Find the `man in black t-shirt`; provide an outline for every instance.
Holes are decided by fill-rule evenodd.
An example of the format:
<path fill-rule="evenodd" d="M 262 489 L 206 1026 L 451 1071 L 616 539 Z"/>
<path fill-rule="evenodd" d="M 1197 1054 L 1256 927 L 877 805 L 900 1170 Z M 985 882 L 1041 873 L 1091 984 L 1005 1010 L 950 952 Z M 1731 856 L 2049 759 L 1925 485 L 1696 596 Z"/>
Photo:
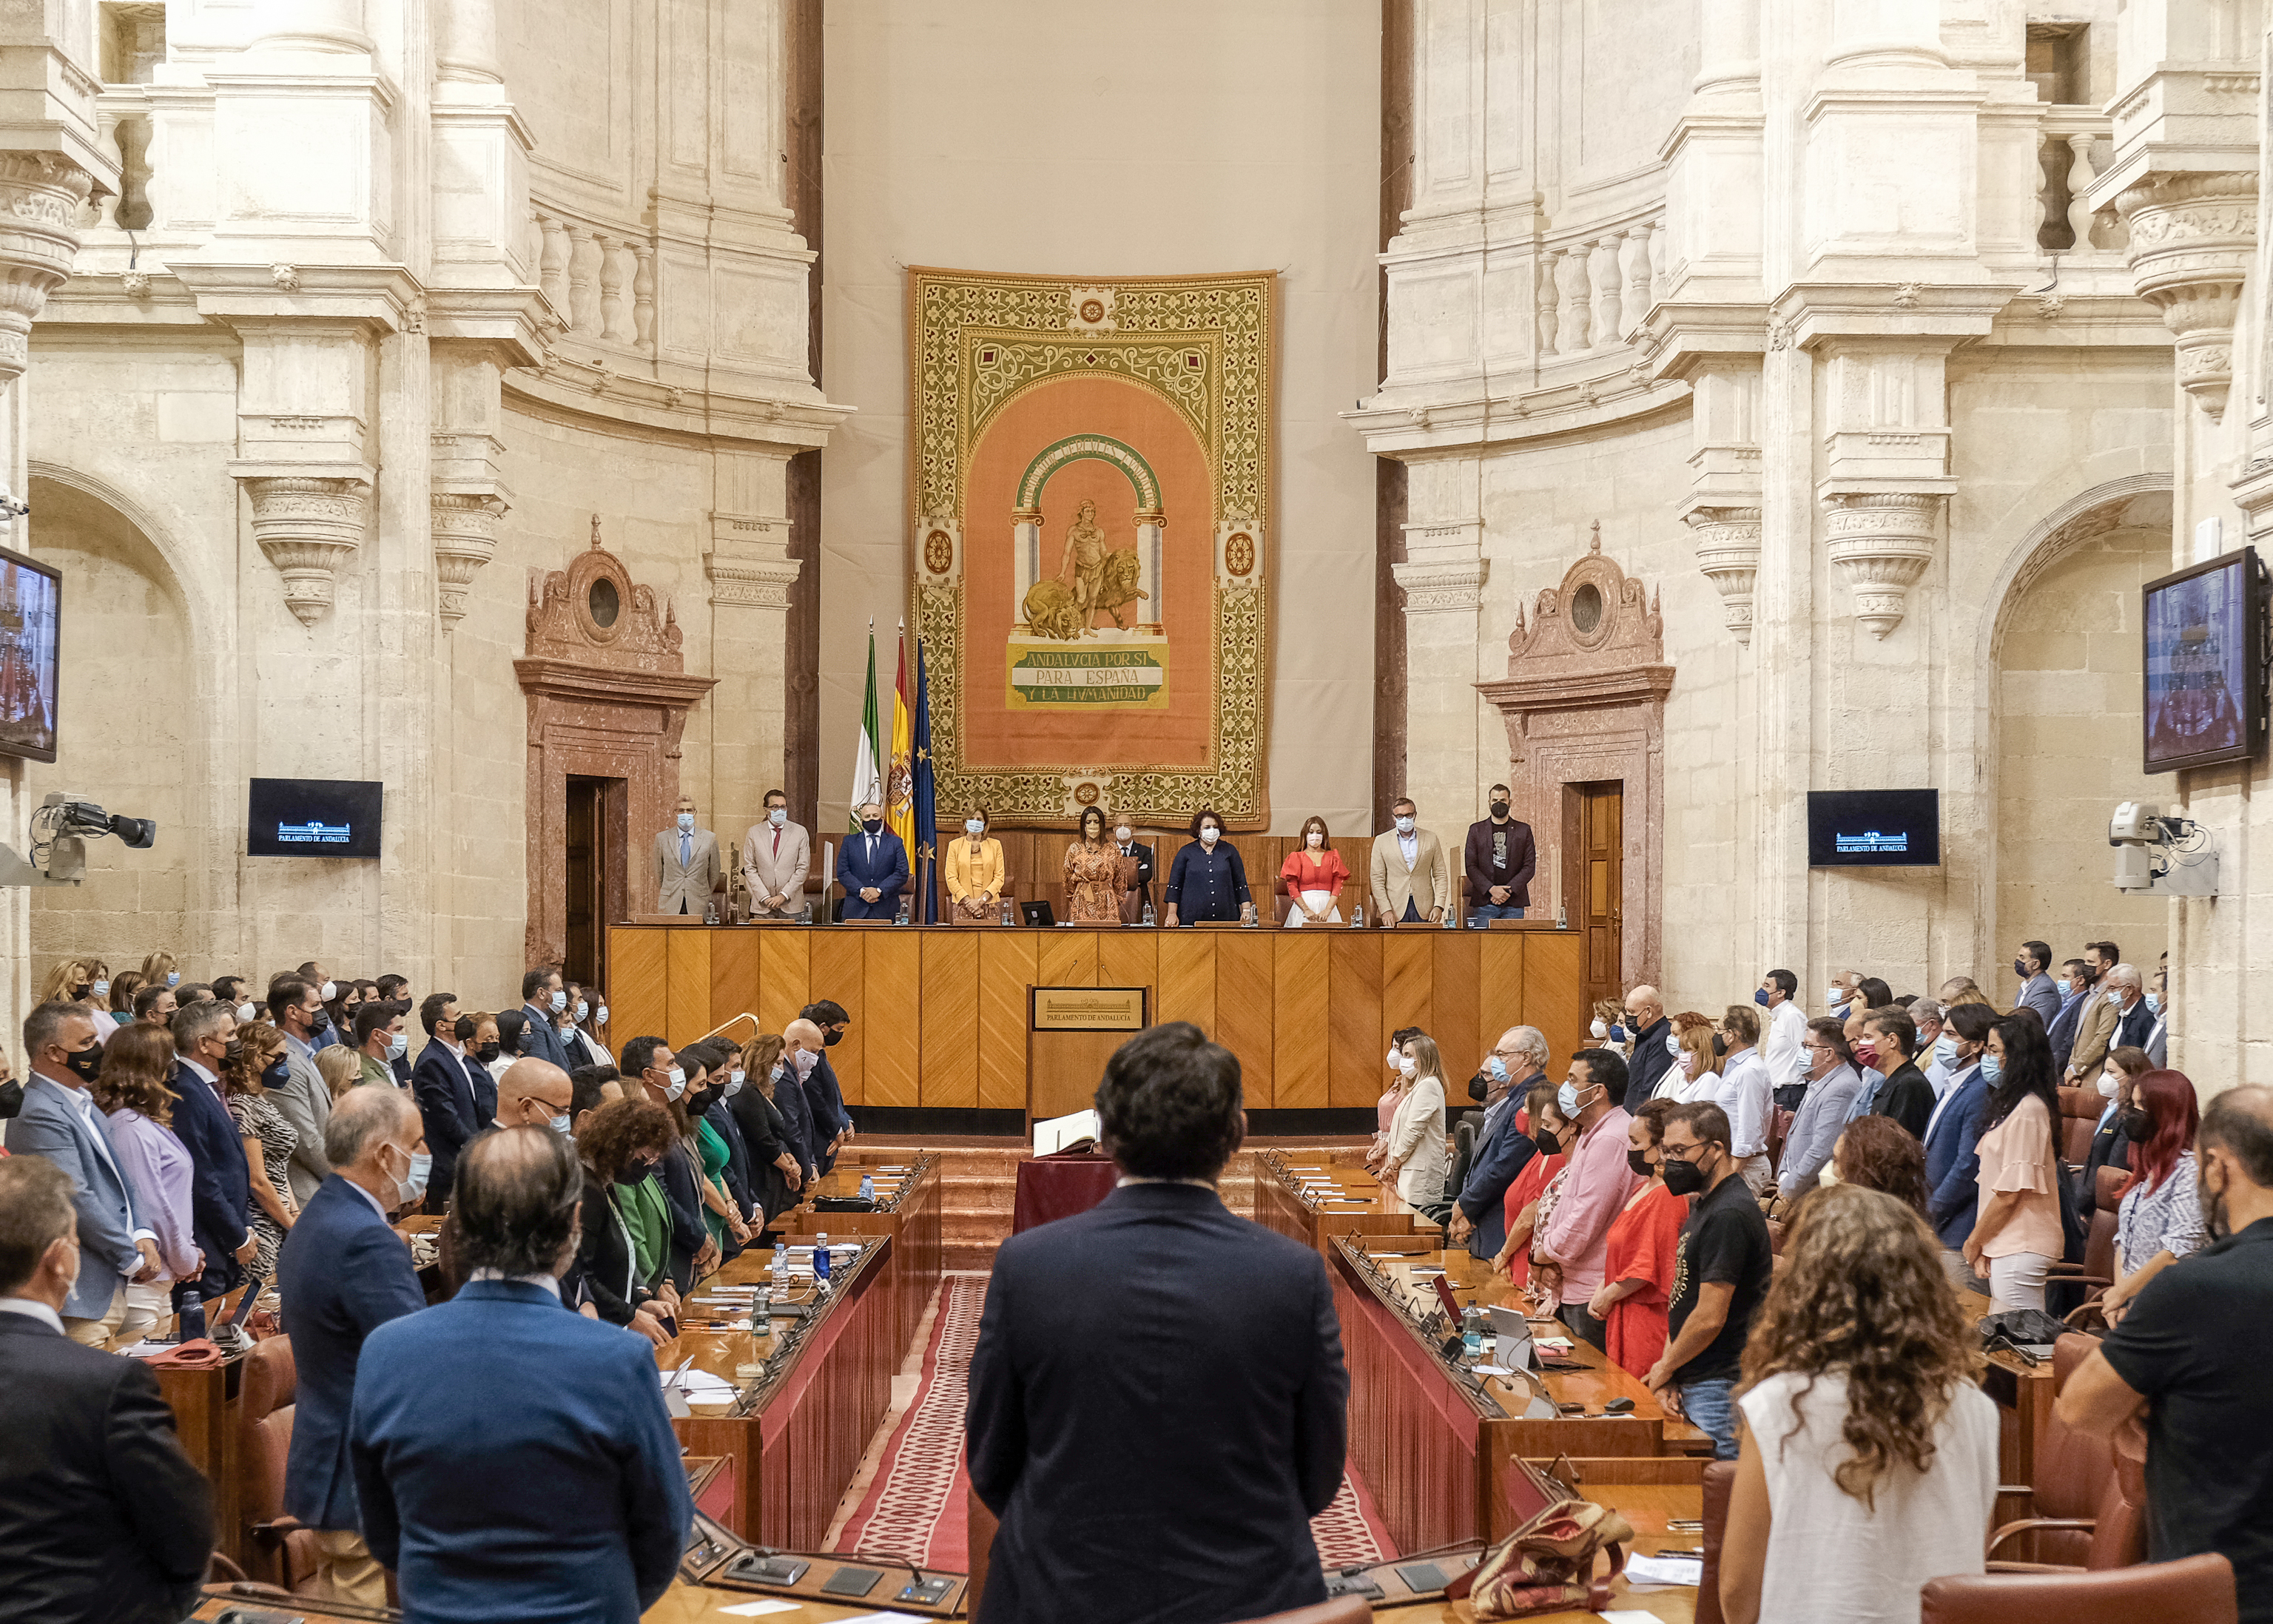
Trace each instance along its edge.
<path fill-rule="evenodd" d="M 1732 1394 L 1748 1333 L 1772 1278 L 1773 1252 L 1765 1218 L 1748 1186 L 1737 1176 L 1728 1117 L 1718 1105 L 1699 1103 L 1677 1106 L 1667 1117 L 1661 1145 L 1665 1187 L 1677 1195 L 1697 1194 L 1679 1237 L 1669 1311 L 1669 1342 L 1663 1354 L 1645 1377 L 1646 1384 L 1713 1438 L 1717 1459 L 1735 1460 L 1738 1453 Z"/>
<path fill-rule="evenodd" d="M 2269 1326 L 2273 1328 L 2273 1088 L 2234 1088 L 2217 1096 L 2201 1120 L 2196 1144 L 2201 1206 L 2214 1244 L 2161 1271 L 2139 1292 L 2097 1351 L 2071 1374 L 2056 1403 L 2063 1425 L 2106 1438 L 2142 1422 L 2146 1432 L 2149 1555 L 2157 1561 L 2213 1551 L 2232 1563 L 2242 1624 L 2273 1624 L 2273 1385 L 2265 1379 Z"/>

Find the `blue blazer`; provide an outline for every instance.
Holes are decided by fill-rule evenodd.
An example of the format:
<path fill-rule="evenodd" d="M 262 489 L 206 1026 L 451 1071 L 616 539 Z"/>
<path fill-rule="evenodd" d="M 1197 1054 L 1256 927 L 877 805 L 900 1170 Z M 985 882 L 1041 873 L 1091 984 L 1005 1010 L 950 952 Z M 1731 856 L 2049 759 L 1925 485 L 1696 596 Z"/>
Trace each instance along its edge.
<path fill-rule="evenodd" d="M 1266 1615 L 1323 1601 L 1324 1583 L 1308 1519 L 1332 1502 L 1343 1476 L 1347 1385 L 1332 1289 L 1317 1253 L 1231 1213 L 1210 1188 L 1165 1183 L 1120 1187 L 1091 1211 L 1029 1230 L 1002 1244 L 991 1276 L 970 1377 L 966 1426 L 971 1482 L 1000 1518 L 979 1624 L 1201 1624 Z"/>
<path fill-rule="evenodd" d="M 1476 1154 L 1456 1201 L 1473 1227 L 1467 1246 L 1472 1256 L 1489 1262 L 1506 1239 L 1505 1193 L 1537 1149 L 1534 1141 L 1516 1130 L 1515 1118 L 1529 1089 L 1544 1077 L 1542 1073 L 1516 1085 L 1503 1101 L 1497 1115 L 1490 1119 L 1490 1136 Z"/>
<path fill-rule="evenodd" d="M 281 1248 L 277 1269 L 285 1330 L 291 1340 L 296 1374 L 296 1403 L 288 1457 L 283 1506 L 289 1515 L 318 1530 L 353 1531 L 360 1527 L 348 1448 L 349 1414 L 361 1354 L 369 1334 L 385 1323 L 421 1311 L 426 1303 L 407 1247 L 363 1193 L 335 1172 L 318 1187 Z"/>
<path fill-rule="evenodd" d="M 525 1018 L 520 1051 L 522 1056 L 540 1059 L 559 1066 L 565 1071 L 572 1071 L 581 1063 L 581 1057 L 571 1059 L 559 1034 L 553 1029 L 550 1011 L 538 1015 L 524 1004 L 521 1011 Z M 494 1109 L 494 1094 L 492 1090 L 491 1104 L 492 1115 Z"/>
<path fill-rule="evenodd" d="M 469 1068 L 487 1081 L 486 1068 L 469 1058 L 463 1066 L 439 1040 L 432 1040 L 423 1049 L 411 1074 L 411 1087 L 423 1119 L 427 1147 L 433 1158 L 428 1189 L 446 1200 L 453 1187 L 455 1159 L 467 1143 L 481 1131 L 476 1087 L 468 1075 Z"/>
<path fill-rule="evenodd" d="M 818 1059 L 814 1071 L 802 1083 L 811 1123 L 813 1149 L 821 1172 L 830 1171 L 836 1158 L 829 1145 L 843 1129 L 852 1125 L 843 1101 L 841 1087 L 824 1050 Z"/>
<path fill-rule="evenodd" d="M 818 1173 L 818 1164 L 815 1156 L 815 1126 L 804 1081 L 797 1077 L 794 1066 L 791 1064 L 784 1074 L 776 1077 L 773 1101 L 788 1130 L 790 1148 L 801 1162 L 808 1177 Z"/>
<path fill-rule="evenodd" d="M 906 849 L 898 835 L 887 829 L 875 837 L 877 849 L 873 857 L 867 853 L 871 839 L 864 833 L 849 834 L 839 846 L 836 877 L 844 889 L 843 917 L 848 918 L 891 918 L 896 916 L 898 894 L 909 882 L 910 870 Z M 875 904 L 867 903 L 859 897 L 859 891 L 872 887 L 881 893 Z"/>
<path fill-rule="evenodd" d="M 145 1227 L 139 1194 L 118 1159 L 107 1120 L 99 1109 L 82 1118 L 71 1090 L 35 1073 L 25 1088 L 19 1114 L 9 1126 L 5 1138 L 11 1155 L 39 1156 L 59 1166 L 72 1180 L 79 1245 L 83 1256 L 78 1281 L 62 1312 L 66 1318 L 102 1319 L 126 1279 L 145 1267 L 133 1234 Z"/>
<path fill-rule="evenodd" d="M 191 1206 L 193 1239 L 206 1258 L 199 1290 L 208 1298 L 224 1294 L 244 1277 L 234 1256 L 246 1239 L 251 1205 L 249 1165 L 235 1120 L 212 1087 L 177 1061 L 169 1084 L 178 1096 L 170 1126 L 191 1156 L 192 1165 Z"/>
<path fill-rule="evenodd" d="M 397 1575 L 406 1622 L 634 1624 L 670 1587 L 694 1512 L 650 1343 L 634 1333 L 570 1312 L 538 1284 L 476 1280 L 449 1301 L 374 1330 L 356 1380 L 351 1449 L 370 1553 Z"/>
<path fill-rule="evenodd" d="M 1929 1192 L 1929 1218 L 1944 1246 L 1961 1249 L 1977 1221 L 1978 1159 L 1977 1142 L 1982 1128 L 1982 1116 L 1990 1089 L 1977 1060 L 1953 1085 L 1938 1120 L 1932 1124 L 1925 1141 L 1925 1175 Z"/>

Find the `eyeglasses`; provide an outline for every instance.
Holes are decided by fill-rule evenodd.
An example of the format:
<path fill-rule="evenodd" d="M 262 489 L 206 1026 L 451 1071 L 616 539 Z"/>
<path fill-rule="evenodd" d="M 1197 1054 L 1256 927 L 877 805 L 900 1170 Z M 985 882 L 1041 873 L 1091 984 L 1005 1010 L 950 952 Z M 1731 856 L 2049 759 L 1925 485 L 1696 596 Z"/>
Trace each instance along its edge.
<path fill-rule="evenodd" d="M 1685 1163 L 1691 1163 L 1707 1147 L 1703 1142 L 1678 1147 L 1662 1141 L 1659 1147 L 1662 1156 Z"/>

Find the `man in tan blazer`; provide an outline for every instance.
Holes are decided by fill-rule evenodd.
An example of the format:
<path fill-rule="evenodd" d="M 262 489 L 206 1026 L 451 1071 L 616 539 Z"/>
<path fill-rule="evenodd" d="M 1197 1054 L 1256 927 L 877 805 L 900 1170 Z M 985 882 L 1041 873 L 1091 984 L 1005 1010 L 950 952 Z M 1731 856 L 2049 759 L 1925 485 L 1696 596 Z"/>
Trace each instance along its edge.
<path fill-rule="evenodd" d="M 1371 890 L 1377 917 L 1384 927 L 1400 923 L 1442 923 L 1451 904 L 1453 885 L 1450 861 L 1437 834 L 1416 827 L 1416 808 L 1412 800 L 1401 798 L 1393 805 L 1394 829 L 1375 838 L 1371 857 Z"/>
<path fill-rule="evenodd" d="M 657 833 L 654 845 L 655 873 L 659 893 L 658 913 L 701 915 L 713 893 L 724 887 L 725 874 L 714 833 L 696 827 L 695 804 L 691 797 L 682 796 L 678 802 L 673 827 Z"/>
<path fill-rule="evenodd" d="M 810 866 L 810 837 L 806 829 L 789 820 L 785 792 L 773 789 L 764 797 L 766 821 L 753 827 L 746 832 L 742 850 L 742 870 L 753 917 L 781 919 L 801 915 L 805 905 L 805 890 Z"/>
<path fill-rule="evenodd" d="M 2111 941 L 2087 943 L 2083 955 L 2084 969 L 2093 984 L 2083 996 L 2087 1001 L 2079 1014 L 2064 1081 L 2070 1086 L 2081 1086 L 2096 1080 L 2117 1029 L 2119 1008 L 2104 996 L 2111 989 L 2106 977 L 2119 962 L 2119 948 Z"/>

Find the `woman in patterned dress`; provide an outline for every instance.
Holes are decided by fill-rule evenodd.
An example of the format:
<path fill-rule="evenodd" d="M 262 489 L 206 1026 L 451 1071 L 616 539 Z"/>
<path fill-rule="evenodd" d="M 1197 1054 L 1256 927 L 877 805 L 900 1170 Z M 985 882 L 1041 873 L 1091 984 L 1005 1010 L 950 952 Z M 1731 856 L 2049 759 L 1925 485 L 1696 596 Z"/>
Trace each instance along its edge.
<path fill-rule="evenodd" d="M 1104 817 L 1099 807 L 1085 807 L 1079 819 L 1079 838 L 1069 845 L 1065 857 L 1063 876 L 1071 923 L 1120 924 L 1120 906 L 1123 890 L 1123 859 L 1117 848 L 1107 840 Z"/>
<path fill-rule="evenodd" d="M 285 1234 L 296 1220 L 297 1208 L 286 1176 L 298 1134 L 267 1096 L 267 1087 L 282 1081 L 286 1072 L 281 1034 L 269 1022 L 251 1022 L 238 1029 L 222 1067 L 223 1092 L 244 1146 L 254 1205 L 250 1225 L 258 1250 L 251 1272 L 264 1280 L 274 1280 L 276 1257 Z"/>

